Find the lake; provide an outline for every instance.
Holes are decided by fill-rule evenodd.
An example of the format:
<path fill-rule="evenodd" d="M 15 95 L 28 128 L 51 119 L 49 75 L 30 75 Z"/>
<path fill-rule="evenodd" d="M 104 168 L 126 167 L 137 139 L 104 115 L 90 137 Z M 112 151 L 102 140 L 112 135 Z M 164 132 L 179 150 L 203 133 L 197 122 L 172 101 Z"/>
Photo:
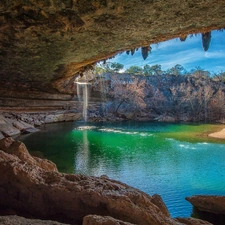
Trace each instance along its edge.
<path fill-rule="evenodd" d="M 151 195 L 158 193 L 163 199 L 170 212 L 172 217 L 190 217 L 192 210 L 192 205 L 185 200 L 185 197 L 199 194 L 220 195 L 225 195 L 225 141 L 206 137 L 207 133 L 224 128 L 222 125 L 206 124 L 180 124 L 153 122 L 129 122 L 107 123 L 96 123 L 69 122 L 45 125 L 41 127 L 41 131 L 36 133 L 20 136 L 19 140 L 23 141 L 26 145 L 31 154 L 48 159 L 55 162 L 60 172 L 73 173 L 78 173 L 96 176 L 106 175 L 112 179 L 118 180 L 137 188 Z"/>

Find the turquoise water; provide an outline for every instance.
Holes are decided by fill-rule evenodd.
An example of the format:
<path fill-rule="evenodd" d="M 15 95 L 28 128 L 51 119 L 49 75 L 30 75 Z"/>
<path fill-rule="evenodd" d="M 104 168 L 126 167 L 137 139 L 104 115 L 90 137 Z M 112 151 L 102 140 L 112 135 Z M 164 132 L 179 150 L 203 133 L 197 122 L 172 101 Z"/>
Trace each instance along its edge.
<path fill-rule="evenodd" d="M 76 122 L 62 123 L 43 126 L 41 132 L 19 137 L 25 143 L 32 154 L 47 158 L 56 163 L 59 171 L 70 173 L 79 173 L 96 176 L 107 175 L 109 178 L 119 180 L 139 189 L 151 195 L 156 193 L 161 195 L 169 210 L 172 217 L 182 216 L 183 217 L 190 216 L 192 209 L 191 205 L 185 200 L 185 197 L 198 194 L 225 195 L 225 142 L 208 138 L 200 133 L 208 132 L 216 128 L 218 129 L 223 128 L 219 125 L 177 124 L 146 122 L 134 122 L 87 124 Z"/>

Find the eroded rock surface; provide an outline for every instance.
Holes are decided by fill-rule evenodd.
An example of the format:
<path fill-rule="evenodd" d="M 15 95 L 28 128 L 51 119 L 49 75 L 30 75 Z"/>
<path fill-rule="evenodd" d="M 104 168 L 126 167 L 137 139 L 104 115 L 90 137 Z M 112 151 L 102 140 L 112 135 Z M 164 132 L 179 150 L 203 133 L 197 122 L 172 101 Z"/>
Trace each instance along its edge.
<path fill-rule="evenodd" d="M 3 225 L 69 225 L 67 224 L 61 223 L 54 221 L 47 221 L 35 219 L 29 219 L 17 216 L 0 216 L 0 224 Z"/>
<path fill-rule="evenodd" d="M 61 80 L 65 80 L 68 87 L 74 84 L 68 78 L 78 72 L 81 72 L 97 61 L 113 56 L 117 52 L 128 50 L 177 37 L 185 37 L 187 34 L 199 32 L 203 33 L 213 29 L 222 28 L 225 26 L 224 12 L 225 2 L 216 0 L 207 1 L 203 0 L 189 0 L 181 2 L 177 0 L 164 1 L 160 0 L 151 1 L 131 0 L 86 0 L 82 1 L 70 0 L 59 1 L 43 0 L 24 1 L 22 0 L 2 0 L 0 4 L 0 49 L 1 53 L 0 60 L 0 83 L 6 94 L 16 90 L 16 92 L 41 91 L 49 93 L 56 93 L 55 89 L 62 92 L 71 93 L 71 89 L 61 86 Z M 15 93 L 10 96 L 18 97 Z"/>
<path fill-rule="evenodd" d="M 215 214 L 221 214 L 225 215 L 225 196 L 212 196 L 196 195 L 198 196 L 187 197 L 186 200 L 190 202 L 193 206 L 197 208 L 198 210 L 207 212 Z"/>
<path fill-rule="evenodd" d="M 104 216 L 94 215 L 89 215 L 84 217 L 82 225 L 135 225 L 128 222 L 126 222 L 119 220 L 115 219 L 109 216 L 106 216 L 102 217 Z"/>
<path fill-rule="evenodd" d="M 214 225 L 211 223 L 200 219 L 192 218 L 179 218 L 175 219 L 179 222 L 180 222 L 187 225 Z"/>
<path fill-rule="evenodd" d="M 6 209 L 11 209 L 28 215 L 32 215 L 37 218 L 48 219 L 52 219 L 65 222 L 82 223 L 83 217 L 90 214 L 95 214 L 103 216 L 111 216 L 117 219 L 135 224 L 150 225 L 170 225 L 181 224 L 168 216 L 164 209 L 162 211 L 159 207 L 162 203 L 160 198 L 152 197 L 136 189 L 117 181 L 111 180 L 105 176 L 101 177 L 89 177 L 82 175 L 75 175 L 58 173 L 55 165 L 47 160 L 43 160 L 35 157 L 30 156 L 24 144 L 9 138 L 5 138 L 0 141 L 0 171 L 1 175 L 0 184 L 0 197 L 1 195 L 0 207 Z"/>

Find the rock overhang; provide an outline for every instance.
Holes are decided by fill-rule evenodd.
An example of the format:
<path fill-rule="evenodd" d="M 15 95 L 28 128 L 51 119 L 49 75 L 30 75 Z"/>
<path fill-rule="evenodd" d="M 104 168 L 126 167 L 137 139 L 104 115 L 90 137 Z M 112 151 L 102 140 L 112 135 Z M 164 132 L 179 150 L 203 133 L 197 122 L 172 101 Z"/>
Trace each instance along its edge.
<path fill-rule="evenodd" d="M 1 1 L 0 6 L 0 20 L 1 24 L 0 31 L 0 49 L 1 53 L 0 60 L 0 76 L 1 88 L 6 88 L 12 90 L 53 92 L 65 92 L 65 88 L 63 89 L 61 83 L 68 80 L 76 74 L 88 69 L 97 62 L 113 56 L 119 52 L 143 46 L 177 37 L 182 37 L 190 33 L 205 32 L 215 29 L 219 29 L 225 27 L 225 2 L 216 0 L 206 1 L 201 0 L 197 2 L 193 0 L 180 1 L 176 0 L 165 1 L 159 0 L 151 0 L 147 1 L 137 0 L 87 0 L 39 1 L 35 0 L 31 1 L 14 1 Z"/>

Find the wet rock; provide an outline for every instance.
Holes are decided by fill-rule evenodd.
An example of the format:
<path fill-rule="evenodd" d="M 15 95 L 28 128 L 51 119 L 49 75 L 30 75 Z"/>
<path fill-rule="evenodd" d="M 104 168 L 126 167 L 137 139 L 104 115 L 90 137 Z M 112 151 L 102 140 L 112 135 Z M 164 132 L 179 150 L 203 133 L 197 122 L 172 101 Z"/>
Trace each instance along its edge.
<path fill-rule="evenodd" d="M 36 218 L 53 219 L 58 221 L 71 222 L 81 224 L 84 217 L 91 214 L 95 214 L 103 216 L 110 216 L 116 219 L 135 224 L 150 225 L 176 225 L 181 224 L 165 214 L 164 210 L 160 209 L 161 200 L 152 197 L 138 190 L 120 182 L 112 180 L 106 177 L 92 177 L 76 174 L 64 174 L 57 172 L 55 165 L 47 160 L 43 160 L 30 156 L 24 144 L 20 142 L 15 141 L 11 138 L 6 138 L 0 141 L 0 172 L 1 176 L 0 183 L 0 197 L 1 195 L 0 207 L 17 210 L 26 214 L 35 216 Z"/>
<path fill-rule="evenodd" d="M 156 194 L 155 193 L 152 197 L 152 202 L 159 207 L 164 214 L 169 217 L 170 215 L 170 214 L 167 208 L 160 195 Z"/>
<path fill-rule="evenodd" d="M 198 210 L 207 212 L 217 214 L 224 214 L 225 216 L 225 196 L 212 196 L 196 195 L 198 196 L 186 197 L 186 200 L 190 202 L 193 206 L 197 208 Z"/>
<path fill-rule="evenodd" d="M 115 219 L 109 216 L 106 216 L 102 217 L 104 216 L 93 215 L 89 215 L 84 217 L 82 225 L 135 225 L 128 222 L 126 222 L 119 220 Z"/>
<path fill-rule="evenodd" d="M 37 129 L 33 126 L 23 121 L 14 121 L 13 120 L 12 125 L 21 131 L 21 133 L 31 133 L 36 132 L 39 130 Z"/>
<path fill-rule="evenodd" d="M 14 127 L 9 123 L 7 121 L 4 117 L 0 115 L 0 131 L 1 131 L 3 135 L 8 137 L 10 136 L 14 136 L 20 134 L 20 130 Z"/>

